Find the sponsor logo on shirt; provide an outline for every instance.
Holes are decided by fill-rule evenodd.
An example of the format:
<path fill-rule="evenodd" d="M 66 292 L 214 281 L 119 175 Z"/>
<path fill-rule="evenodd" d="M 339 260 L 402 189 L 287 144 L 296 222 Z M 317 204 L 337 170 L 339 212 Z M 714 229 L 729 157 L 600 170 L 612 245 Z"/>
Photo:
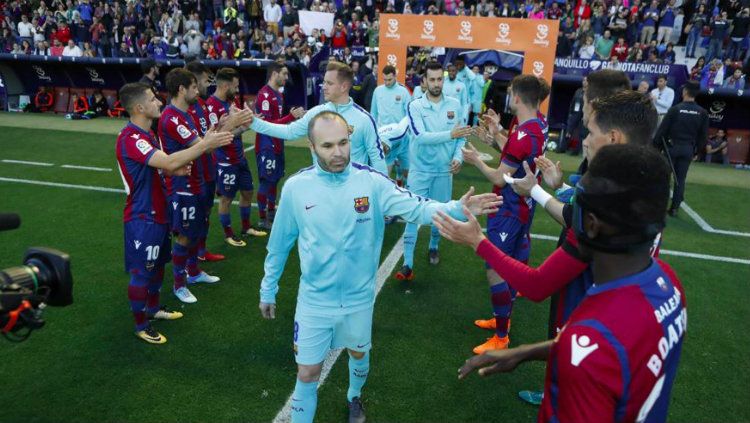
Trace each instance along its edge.
<path fill-rule="evenodd" d="M 177 127 L 177 131 L 180 136 L 184 139 L 187 139 L 191 137 L 192 133 L 188 128 L 183 125 L 178 125 Z"/>
<path fill-rule="evenodd" d="M 398 96 L 395 96 L 395 100 L 396 102 L 400 102 L 402 98 L 400 95 L 396 95 Z"/>
<path fill-rule="evenodd" d="M 369 209 L 369 197 L 365 196 L 366 197 L 358 197 L 354 199 L 354 208 L 357 213 L 366 213 Z"/>
<path fill-rule="evenodd" d="M 502 242 L 505 242 L 508 236 L 508 233 L 506 232 L 500 232 L 499 235 L 501 239 Z"/>
<path fill-rule="evenodd" d="M 583 360 L 589 355 L 598 349 L 598 344 L 590 345 L 590 339 L 588 336 L 584 335 L 578 338 L 576 334 L 572 334 L 571 353 L 571 365 L 578 367 Z"/>
<path fill-rule="evenodd" d="M 153 148 L 153 146 L 147 141 L 143 139 L 138 139 L 135 144 L 136 148 L 144 155 L 148 154 Z"/>
<path fill-rule="evenodd" d="M 134 245 L 136 250 L 138 250 L 141 244 L 141 242 L 137 240 L 135 242 L 134 240 Z"/>

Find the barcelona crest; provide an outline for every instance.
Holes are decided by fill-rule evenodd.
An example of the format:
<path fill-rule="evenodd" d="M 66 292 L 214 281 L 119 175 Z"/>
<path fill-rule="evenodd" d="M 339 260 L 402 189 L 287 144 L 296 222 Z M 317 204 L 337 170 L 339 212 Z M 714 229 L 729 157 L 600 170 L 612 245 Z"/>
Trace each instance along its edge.
<path fill-rule="evenodd" d="M 359 197 L 354 199 L 354 208 L 356 212 L 361 213 L 366 213 L 369 209 L 369 197 Z"/>
<path fill-rule="evenodd" d="M 454 119 L 455 115 L 455 112 L 453 111 L 448 111 L 447 114 L 447 119 L 451 120 Z"/>

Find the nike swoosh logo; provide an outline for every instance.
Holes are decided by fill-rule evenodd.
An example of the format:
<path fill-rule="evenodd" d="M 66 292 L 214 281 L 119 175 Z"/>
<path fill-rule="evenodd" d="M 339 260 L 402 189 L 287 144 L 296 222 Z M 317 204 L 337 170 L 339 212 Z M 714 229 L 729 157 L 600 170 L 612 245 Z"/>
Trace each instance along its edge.
<path fill-rule="evenodd" d="M 361 345 L 357 345 L 357 348 L 362 348 L 370 344 L 369 341 L 368 343 Z"/>
<path fill-rule="evenodd" d="M 305 209 L 308 210 L 316 206 L 317 205 L 308 205 L 310 206 L 305 206 Z"/>

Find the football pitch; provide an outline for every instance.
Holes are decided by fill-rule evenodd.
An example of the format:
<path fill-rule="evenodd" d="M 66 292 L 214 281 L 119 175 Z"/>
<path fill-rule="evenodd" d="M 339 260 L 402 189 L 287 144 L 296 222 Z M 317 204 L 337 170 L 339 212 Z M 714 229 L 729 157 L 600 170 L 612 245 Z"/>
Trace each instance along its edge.
<path fill-rule="evenodd" d="M 46 326 L 24 343 L 14 344 L 0 338 L 0 372 L 4 394 L 0 396 L 0 422 L 272 422 L 293 390 L 296 371 L 292 349 L 293 318 L 300 266 L 295 246 L 280 283 L 276 320 L 263 321 L 257 308 L 267 238 L 252 238 L 244 249 L 225 245 L 214 208 L 208 249 L 227 256 L 226 261 L 203 264 L 203 269 L 222 278 L 220 284 L 191 287 L 199 302 L 184 306 L 171 293 L 171 265 L 167 266 L 162 302 L 185 313 L 184 319 L 154 324 L 169 340 L 165 345 L 149 345 L 135 337 L 127 297 L 128 275 L 124 273 L 122 212 L 125 196 L 114 153 L 114 142 L 124 120 L 68 121 L 56 116 L 34 116 L 4 113 L 0 115 L 0 212 L 18 212 L 23 219 L 21 229 L 0 233 L 0 269 L 19 265 L 27 246 L 49 246 L 70 253 L 74 280 L 74 305 L 45 309 Z M 427 265 L 428 228 L 422 227 L 415 257 L 416 280 L 406 285 L 389 276 L 401 265 L 399 240 L 404 224 L 387 226 L 379 274 L 385 276 L 375 309 L 371 371 L 362 395 L 369 422 L 435 422 L 536 421 L 537 408 L 518 401 L 517 391 L 543 387 L 544 363 L 527 363 L 511 374 L 457 380 L 457 370 L 474 348 L 492 334 L 474 327 L 473 320 L 492 316 L 483 262 L 467 248 L 442 240 L 440 265 Z M 694 163 L 689 172 L 686 201 L 692 211 L 669 219 L 662 246 L 662 259 L 674 267 L 686 290 L 689 324 L 670 408 L 670 422 L 749 421 L 750 339 L 750 172 Z M 346 421 L 347 361 L 343 353 L 320 388 L 317 422 Z M 522 298 L 515 302 L 510 346 L 545 340 L 549 303 L 536 304 Z M 534 220 L 531 265 L 538 265 L 554 249 L 559 227 L 542 210 Z M 473 186 L 486 193 L 491 185 L 470 165 L 454 178 L 454 199 Z M 287 147 L 287 176 L 310 164 L 310 153 L 299 140 Z M 579 158 L 551 154 L 569 172 L 577 168 Z M 245 134 L 246 147 L 251 147 L 252 134 Z M 232 223 L 240 225 L 235 205 Z"/>

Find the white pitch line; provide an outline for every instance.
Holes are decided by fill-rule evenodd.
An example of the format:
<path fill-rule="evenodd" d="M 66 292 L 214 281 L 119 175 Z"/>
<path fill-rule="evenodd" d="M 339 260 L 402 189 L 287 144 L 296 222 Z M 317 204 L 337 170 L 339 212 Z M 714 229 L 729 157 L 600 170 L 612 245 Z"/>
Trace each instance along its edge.
<path fill-rule="evenodd" d="M 725 235 L 737 236 L 750 237 L 750 233 L 746 232 L 734 231 L 722 230 L 714 228 L 694 210 L 685 202 L 682 202 L 680 206 L 703 230 L 711 233 L 715 233 Z"/>
<path fill-rule="evenodd" d="M 255 146 L 256 145 L 251 145 L 251 146 L 245 149 L 244 148 L 244 152 L 248 152 L 252 150 L 254 150 Z"/>
<path fill-rule="evenodd" d="M 112 170 L 113 169 L 109 168 L 94 167 L 88 166 L 70 165 L 64 164 L 66 165 L 61 165 L 62 168 L 70 169 L 87 170 L 103 172 L 111 172 Z"/>
<path fill-rule="evenodd" d="M 383 286 L 385 281 L 388 279 L 403 253 L 403 238 L 400 238 L 394 246 L 378 269 L 376 276 L 376 299 Z M 319 381 L 318 390 L 323 385 L 336 361 L 343 351 L 343 349 L 331 350 L 324 361 Z M 291 421 L 291 405 L 293 393 L 291 393 L 286 402 L 274 419 L 272 423 L 286 423 Z"/>
<path fill-rule="evenodd" d="M 51 163 L 41 162 L 28 161 L 18 160 L 3 159 L 2 162 L 6 163 L 17 164 L 22 164 L 36 166 L 44 166 L 46 167 L 53 166 L 55 165 Z"/>
<path fill-rule="evenodd" d="M 23 179 L 0 177 L 0 182 L 8 182 L 47 186 L 64 188 L 117 193 L 125 193 L 124 189 L 120 189 L 96 186 L 68 184 L 62 183 Z M 750 264 L 750 260 L 732 257 L 718 256 L 662 249 L 660 252 L 665 255 L 670 255 L 693 258 L 712 261 L 743 264 Z M 559 237 L 541 234 L 531 234 L 532 238 L 542 240 L 557 241 Z M 239 204 L 236 200 L 231 204 Z M 252 206 L 257 207 L 257 204 L 252 203 Z M 218 203 L 218 198 L 213 202 Z"/>

